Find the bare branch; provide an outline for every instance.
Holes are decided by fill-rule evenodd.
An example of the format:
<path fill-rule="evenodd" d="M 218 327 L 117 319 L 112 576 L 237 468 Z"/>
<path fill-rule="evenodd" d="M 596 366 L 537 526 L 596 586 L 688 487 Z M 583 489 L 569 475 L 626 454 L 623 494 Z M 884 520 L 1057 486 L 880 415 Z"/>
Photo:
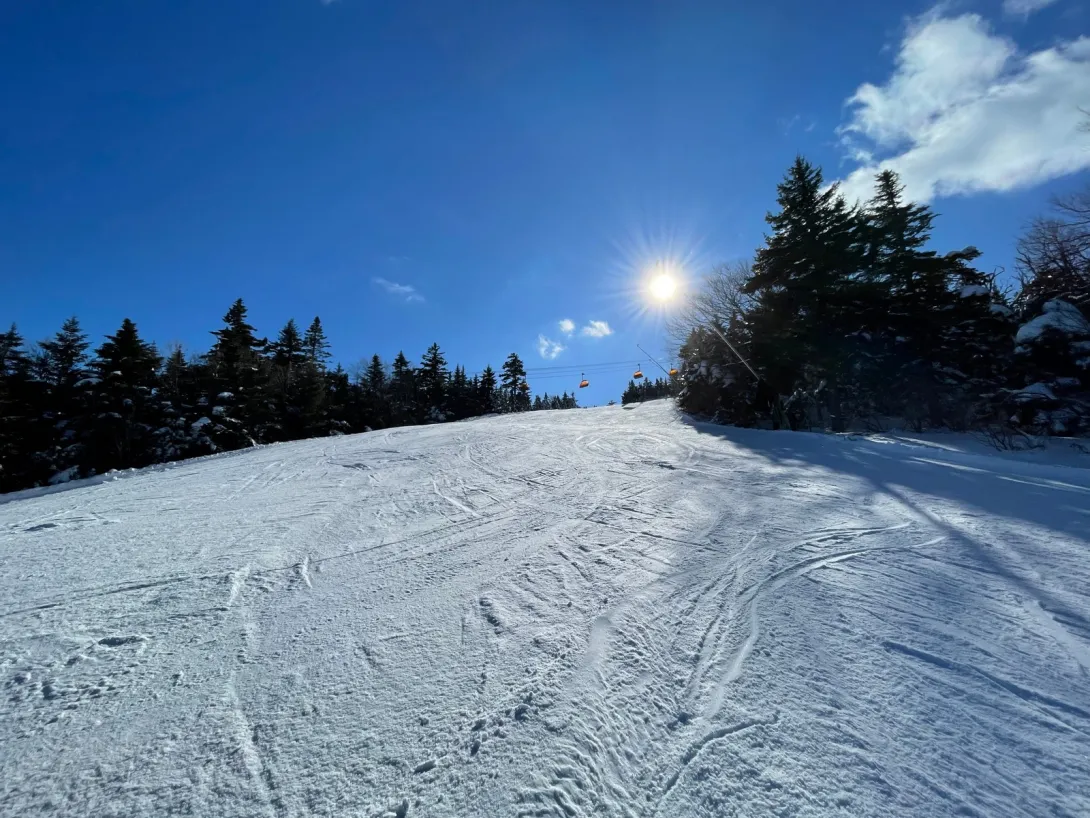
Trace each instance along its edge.
<path fill-rule="evenodd" d="M 690 299 L 681 312 L 671 318 L 667 326 L 668 338 L 672 345 L 671 351 L 675 356 L 694 328 L 714 322 L 722 326 L 728 326 L 731 319 L 745 314 L 752 307 L 752 298 L 741 291 L 744 284 L 751 275 L 750 263 L 744 259 L 718 265 L 702 280 L 699 288 Z"/>

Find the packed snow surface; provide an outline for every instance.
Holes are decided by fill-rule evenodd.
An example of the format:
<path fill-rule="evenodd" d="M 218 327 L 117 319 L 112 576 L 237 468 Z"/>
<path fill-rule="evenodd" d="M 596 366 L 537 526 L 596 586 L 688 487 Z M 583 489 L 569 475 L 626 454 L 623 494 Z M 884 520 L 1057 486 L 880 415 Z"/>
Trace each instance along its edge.
<path fill-rule="evenodd" d="M 0 506 L 0 681 L 0 813 L 6 816 L 654 816 L 875 815 L 1066 816 L 1090 815 L 1090 470 L 1018 460 L 941 445 L 719 428 L 689 423 L 664 402 L 629 408 L 544 412 L 258 448 L 83 485 L 14 496 Z"/>

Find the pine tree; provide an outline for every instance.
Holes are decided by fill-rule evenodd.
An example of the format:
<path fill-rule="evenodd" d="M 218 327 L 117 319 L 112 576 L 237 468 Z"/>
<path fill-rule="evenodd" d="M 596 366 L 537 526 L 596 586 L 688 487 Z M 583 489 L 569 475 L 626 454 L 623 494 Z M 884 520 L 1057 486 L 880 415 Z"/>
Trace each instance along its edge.
<path fill-rule="evenodd" d="M 289 371 L 302 365 L 305 361 L 310 360 L 309 353 L 305 349 L 304 342 L 293 319 L 289 319 L 285 326 L 281 329 L 276 342 L 269 347 L 274 365 Z"/>
<path fill-rule="evenodd" d="M 473 412 L 469 381 L 466 375 L 464 367 L 456 366 L 449 380 L 447 399 L 447 409 L 450 419 L 459 420 L 472 416 Z"/>
<path fill-rule="evenodd" d="M 416 422 L 417 396 L 416 376 L 404 353 L 400 351 L 393 361 L 389 389 L 391 413 L 391 420 L 394 425 L 410 424 Z"/>
<path fill-rule="evenodd" d="M 264 440 L 271 414 L 267 395 L 268 365 L 262 354 L 268 346 L 267 339 L 257 337 L 253 326 L 247 322 L 247 310 L 242 299 L 237 299 L 223 318 L 225 326 L 211 333 L 217 340 L 206 356 L 207 373 L 209 377 L 208 403 L 212 405 L 210 422 L 204 429 L 219 449 L 235 449 Z"/>
<path fill-rule="evenodd" d="M 79 475 L 79 465 L 83 457 L 85 425 L 81 422 L 87 409 L 86 389 L 93 380 L 86 377 L 85 367 L 89 343 L 76 317 L 66 320 L 54 338 L 39 343 L 40 353 L 31 366 L 45 385 L 40 406 L 40 415 L 34 422 L 35 449 L 39 470 L 48 472 L 50 480 L 62 480 Z"/>
<path fill-rule="evenodd" d="M 92 424 L 86 435 L 89 442 L 84 472 L 101 473 L 111 469 L 138 467 L 155 462 L 156 449 L 154 435 L 163 417 L 153 397 L 158 384 L 161 358 L 153 345 L 141 339 L 134 322 L 125 318 L 116 334 L 106 336 L 106 341 L 98 348 L 92 366 L 98 383 L 88 389 L 92 396 Z"/>
<path fill-rule="evenodd" d="M 277 341 L 270 346 L 272 366 L 270 384 L 275 409 L 274 416 L 265 434 L 268 440 L 293 440 L 327 433 L 325 402 L 327 385 L 322 367 L 312 355 L 315 347 L 308 347 L 307 341 L 300 335 L 294 320 L 289 320 L 279 333 Z M 313 333 L 313 325 L 307 336 Z"/>
<path fill-rule="evenodd" d="M 375 394 L 384 394 L 387 388 L 387 379 L 385 366 L 381 360 L 380 355 L 374 354 L 367 368 L 365 375 L 365 384 L 368 390 Z"/>
<path fill-rule="evenodd" d="M 447 394 L 448 374 L 446 361 L 437 343 L 433 343 L 424 354 L 417 375 L 417 384 L 422 404 L 422 420 L 429 422 L 440 422 L 446 419 L 445 415 Z"/>
<path fill-rule="evenodd" d="M 468 381 L 466 401 L 470 418 L 480 416 L 483 412 L 480 401 L 481 388 L 479 375 L 475 375 Z"/>
<path fill-rule="evenodd" d="M 0 492 L 9 491 L 33 484 L 36 476 L 34 472 L 33 423 L 40 390 L 31 377 L 29 359 L 24 348 L 24 340 L 13 323 L 8 331 L 0 335 Z"/>
<path fill-rule="evenodd" d="M 325 373 L 325 393 L 323 402 L 325 407 L 325 427 L 314 431 L 319 434 L 339 435 L 364 430 L 364 425 L 360 416 L 360 388 L 352 384 L 348 374 L 340 364 L 334 370 Z"/>
<path fill-rule="evenodd" d="M 516 353 L 512 352 L 506 360 L 502 368 L 501 389 L 505 410 L 512 412 L 527 411 L 530 407 L 530 402 L 524 364 Z"/>
<path fill-rule="evenodd" d="M 325 371 L 327 361 L 330 357 L 329 348 L 330 347 L 319 317 L 316 316 L 308 328 L 303 339 L 303 346 L 307 360 L 320 370 Z"/>
<path fill-rule="evenodd" d="M 928 206 L 903 201 L 903 188 L 894 172 L 885 170 L 876 177 L 876 194 L 863 211 L 863 233 L 866 239 L 868 306 L 860 311 L 867 329 L 867 359 L 858 367 L 869 406 L 880 413 L 900 416 L 916 430 L 944 425 L 962 428 L 977 414 L 990 412 L 999 396 L 1003 374 L 1011 360 L 1013 327 L 1009 310 L 987 276 L 970 266 L 980 254 L 973 246 L 941 255 L 927 248 L 935 216 Z"/>
<path fill-rule="evenodd" d="M 192 426 L 200 417 L 198 410 L 201 398 L 203 375 L 199 360 L 189 361 L 180 345 L 175 345 L 166 357 L 160 376 L 158 392 L 158 409 L 162 416 L 162 424 L 156 433 L 156 462 L 164 462 L 209 453 L 214 450 L 211 438 Z"/>
<path fill-rule="evenodd" d="M 497 401 L 497 380 L 495 371 L 487 364 L 480 377 L 477 394 L 480 413 L 485 415 L 495 413 L 499 408 Z"/>
<path fill-rule="evenodd" d="M 388 427 L 391 422 L 391 411 L 389 389 L 387 378 L 386 369 L 379 355 L 374 354 L 365 372 L 361 383 L 363 395 L 362 422 L 363 426 L 374 429 Z"/>
<path fill-rule="evenodd" d="M 755 256 L 752 277 L 742 289 L 755 297 L 757 306 L 750 317 L 752 354 L 766 371 L 766 376 L 782 394 L 826 386 L 826 402 L 833 430 L 843 428 L 839 384 L 846 377 L 852 350 L 845 338 L 858 331 L 859 272 L 863 263 L 858 214 L 846 205 L 835 184 L 825 189 L 822 171 L 799 157 L 778 187 L 779 212 L 765 217 L 773 230 Z"/>
<path fill-rule="evenodd" d="M 82 332 L 77 318 L 73 316 L 64 322 L 61 329 L 52 340 L 42 341 L 40 345 L 44 358 L 44 368 L 45 380 L 55 389 L 72 389 L 83 377 L 84 371 L 83 367 L 87 360 L 87 350 L 89 346 L 86 334 Z"/>

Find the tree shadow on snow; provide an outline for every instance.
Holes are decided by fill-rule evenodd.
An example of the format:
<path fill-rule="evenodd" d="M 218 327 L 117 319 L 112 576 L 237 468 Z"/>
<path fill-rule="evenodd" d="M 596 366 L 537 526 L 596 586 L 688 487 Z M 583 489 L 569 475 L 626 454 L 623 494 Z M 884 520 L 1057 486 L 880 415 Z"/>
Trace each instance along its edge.
<path fill-rule="evenodd" d="M 1090 544 L 1090 470 L 1023 462 L 992 456 L 817 433 L 757 430 L 704 423 L 682 416 L 682 422 L 701 434 L 717 437 L 740 449 L 743 456 L 757 456 L 777 466 L 800 470 L 800 477 L 836 484 L 839 474 L 899 502 L 912 516 L 928 523 L 957 546 L 982 570 L 998 575 L 1037 602 L 1046 611 L 1062 618 L 1090 638 L 1090 622 L 1042 586 L 1038 568 L 1057 569 L 1056 556 L 1077 557 L 1069 542 L 1060 549 L 1062 555 L 1052 554 L 1051 541 L 1030 537 L 1013 550 L 1004 543 L 986 543 L 973 536 L 971 525 L 956 525 L 922 502 L 927 496 L 956 504 L 970 516 L 973 508 L 997 517 L 1026 523 Z"/>

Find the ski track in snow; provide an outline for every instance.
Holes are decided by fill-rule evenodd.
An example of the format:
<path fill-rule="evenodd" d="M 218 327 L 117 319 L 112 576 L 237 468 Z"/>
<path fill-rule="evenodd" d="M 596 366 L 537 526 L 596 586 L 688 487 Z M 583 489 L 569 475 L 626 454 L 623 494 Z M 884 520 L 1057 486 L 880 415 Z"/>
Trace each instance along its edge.
<path fill-rule="evenodd" d="M 912 443 L 707 427 L 684 420 L 664 401 L 636 407 L 537 413 L 270 446 L 0 500 L 0 789 L 0 815 L 401 816 L 616 816 L 893 815 L 1069 816 L 1090 811 L 1090 470 Z"/>

